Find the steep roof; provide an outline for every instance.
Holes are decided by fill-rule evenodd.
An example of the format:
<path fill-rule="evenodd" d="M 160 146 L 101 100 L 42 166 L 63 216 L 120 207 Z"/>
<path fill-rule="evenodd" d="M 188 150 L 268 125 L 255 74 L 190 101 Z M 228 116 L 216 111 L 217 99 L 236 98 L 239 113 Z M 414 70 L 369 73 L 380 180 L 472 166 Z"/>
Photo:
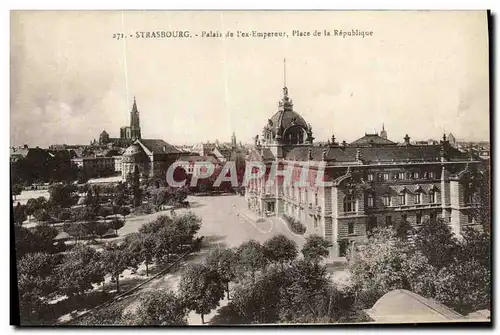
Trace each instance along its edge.
<path fill-rule="evenodd" d="M 357 146 L 370 146 L 374 145 L 379 146 L 393 145 L 397 145 L 398 144 L 394 142 L 382 137 L 377 134 L 369 134 L 365 133 L 365 136 L 362 137 L 350 143 L 350 145 Z"/>
<path fill-rule="evenodd" d="M 176 148 L 172 145 L 160 139 L 138 139 L 135 143 L 140 143 L 150 151 L 151 153 L 156 154 L 165 154 L 180 153 L 181 151 Z"/>
<path fill-rule="evenodd" d="M 210 162 L 214 164 L 216 164 L 220 163 L 218 159 L 217 161 L 217 158 L 211 155 L 204 156 L 194 155 L 190 155 L 188 156 L 182 156 L 177 159 L 178 161 L 195 162 Z"/>
<path fill-rule="evenodd" d="M 393 322 L 404 323 L 427 322 L 462 320 L 466 318 L 458 313 L 446 306 L 433 300 L 423 297 L 413 292 L 402 289 L 397 289 L 387 293 L 376 302 L 371 309 L 366 310 L 367 314 L 376 322 L 385 322 L 389 323 Z"/>
<path fill-rule="evenodd" d="M 386 146 L 378 147 L 326 146 L 322 147 L 316 146 L 298 146 L 293 148 L 286 154 L 285 159 L 290 160 L 304 161 L 309 160 L 309 150 L 311 150 L 312 160 L 322 160 L 323 152 L 326 151 L 326 160 L 333 160 L 339 162 L 356 162 L 356 154 L 359 149 L 362 161 L 367 163 L 374 162 L 380 162 L 425 161 L 438 161 L 440 158 L 440 153 L 441 149 L 439 145 L 409 145 L 407 146 Z M 447 156 L 449 160 L 461 160 L 468 159 L 468 155 L 450 146 L 447 151 Z"/>

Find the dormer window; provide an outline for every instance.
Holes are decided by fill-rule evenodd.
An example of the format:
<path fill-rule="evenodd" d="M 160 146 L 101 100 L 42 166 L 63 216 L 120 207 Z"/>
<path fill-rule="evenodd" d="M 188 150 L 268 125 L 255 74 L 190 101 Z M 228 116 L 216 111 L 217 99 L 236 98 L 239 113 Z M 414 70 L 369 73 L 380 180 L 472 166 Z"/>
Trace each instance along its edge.
<path fill-rule="evenodd" d="M 407 204 L 407 194 L 406 190 L 404 190 L 400 193 L 399 198 L 400 202 L 399 200 L 401 206 L 403 206 Z"/>
<path fill-rule="evenodd" d="M 422 193 L 421 191 L 417 191 L 415 201 L 416 204 L 421 204 L 422 202 Z"/>

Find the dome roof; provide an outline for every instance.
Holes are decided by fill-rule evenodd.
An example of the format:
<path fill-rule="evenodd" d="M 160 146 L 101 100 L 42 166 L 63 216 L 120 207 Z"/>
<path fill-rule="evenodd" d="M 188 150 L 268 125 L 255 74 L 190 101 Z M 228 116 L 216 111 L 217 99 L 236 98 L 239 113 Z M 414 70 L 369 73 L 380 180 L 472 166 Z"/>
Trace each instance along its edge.
<path fill-rule="evenodd" d="M 131 144 L 125 151 L 122 156 L 122 161 L 125 162 L 141 162 L 148 161 L 148 157 L 147 155 L 139 144 Z"/>
<path fill-rule="evenodd" d="M 271 119 L 270 119 L 272 123 L 272 127 L 280 127 L 284 130 L 292 126 L 297 125 L 302 127 L 306 129 L 309 128 L 304 118 L 294 111 L 290 111 L 286 110 L 287 111 L 279 111 L 274 114 Z"/>
<path fill-rule="evenodd" d="M 288 94 L 288 88 L 285 86 L 283 89 L 283 95 L 281 99 L 278 104 L 279 110 L 271 118 L 268 122 L 267 126 L 273 129 L 278 129 L 281 131 L 285 131 L 286 129 L 296 125 L 301 127 L 307 130 L 309 128 L 307 123 L 302 116 L 293 110 L 293 103 Z"/>

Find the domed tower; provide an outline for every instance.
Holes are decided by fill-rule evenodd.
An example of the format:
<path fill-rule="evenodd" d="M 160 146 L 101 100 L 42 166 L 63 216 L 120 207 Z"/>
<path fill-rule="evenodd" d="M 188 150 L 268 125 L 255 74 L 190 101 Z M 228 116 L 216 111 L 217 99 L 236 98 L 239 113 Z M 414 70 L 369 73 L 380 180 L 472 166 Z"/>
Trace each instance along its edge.
<path fill-rule="evenodd" d="M 288 148 L 292 146 L 303 145 L 312 145 L 314 139 L 311 126 L 304 119 L 301 115 L 294 111 L 292 99 L 289 97 L 289 93 L 285 83 L 283 90 L 283 94 L 281 99 L 278 103 L 278 110 L 268 121 L 267 125 L 263 129 L 261 146 L 270 148 L 276 158 L 283 158 L 283 148 Z"/>

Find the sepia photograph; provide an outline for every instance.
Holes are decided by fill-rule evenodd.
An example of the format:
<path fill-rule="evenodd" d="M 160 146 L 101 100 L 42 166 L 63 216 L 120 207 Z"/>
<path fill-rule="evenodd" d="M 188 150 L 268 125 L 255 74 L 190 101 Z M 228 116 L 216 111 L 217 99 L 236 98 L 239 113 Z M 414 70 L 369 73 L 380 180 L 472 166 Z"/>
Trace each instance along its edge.
<path fill-rule="evenodd" d="M 490 117 L 493 113 L 490 95 L 491 14 L 487 10 L 353 11 L 325 11 L 65 10 L 11 10 L 10 15 L 10 204 L 11 312 L 20 326 L 279 326 L 329 325 L 333 326 L 461 324 L 491 326 L 492 290 Z"/>

